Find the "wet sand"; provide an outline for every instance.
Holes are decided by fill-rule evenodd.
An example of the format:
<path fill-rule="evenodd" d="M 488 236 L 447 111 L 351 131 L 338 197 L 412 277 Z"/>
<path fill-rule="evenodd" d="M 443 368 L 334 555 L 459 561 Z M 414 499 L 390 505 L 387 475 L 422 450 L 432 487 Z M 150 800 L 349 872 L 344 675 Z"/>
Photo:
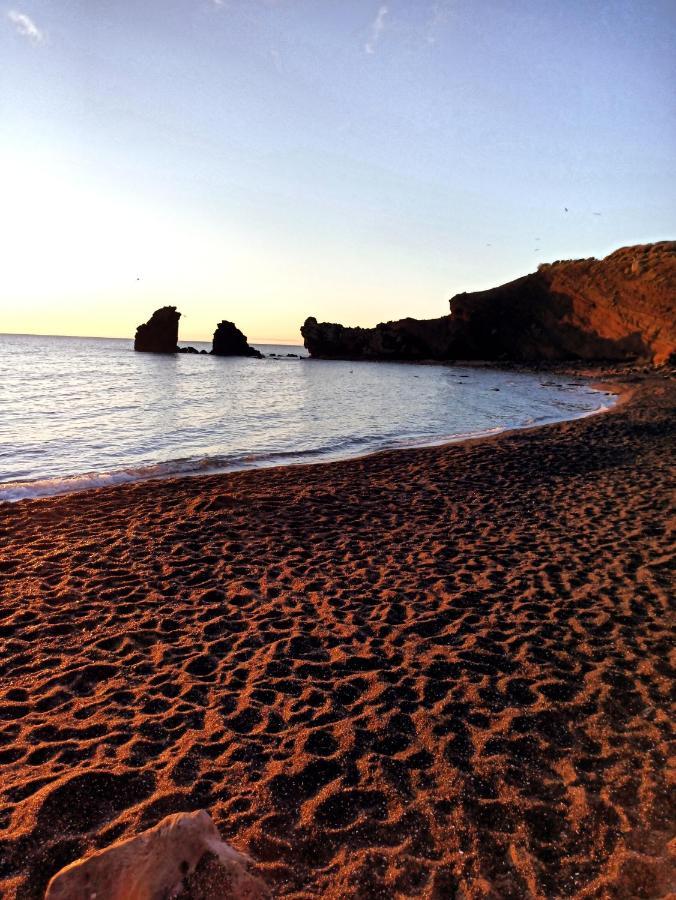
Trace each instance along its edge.
<path fill-rule="evenodd" d="M 667 527 L 674 476 L 674 381 L 643 378 L 615 410 L 588 419 L 444 447 L 390 452 L 355 461 L 157 482 L 0 506 L 0 894 L 9 898 L 40 897 L 49 876 L 72 859 L 151 825 L 170 812 L 206 808 L 227 840 L 257 858 L 277 897 L 380 898 L 667 897 L 671 885 L 667 845 L 675 830 L 667 779 L 671 630 L 669 596 L 673 541 Z"/>

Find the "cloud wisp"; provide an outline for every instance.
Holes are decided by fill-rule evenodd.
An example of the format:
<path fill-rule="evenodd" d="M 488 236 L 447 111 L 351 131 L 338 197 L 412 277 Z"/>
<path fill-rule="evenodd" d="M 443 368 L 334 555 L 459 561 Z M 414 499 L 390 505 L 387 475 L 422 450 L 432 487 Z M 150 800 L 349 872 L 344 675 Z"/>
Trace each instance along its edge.
<path fill-rule="evenodd" d="M 428 44 L 433 44 L 437 42 L 438 33 L 445 25 L 450 17 L 451 9 L 451 0 L 440 0 L 432 4 L 430 15 L 425 27 L 425 39 Z"/>
<path fill-rule="evenodd" d="M 28 39 L 31 43 L 38 44 L 43 42 L 45 37 L 44 32 L 40 30 L 29 16 L 17 10 L 10 10 L 7 14 L 7 18 L 11 21 L 14 26 L 17 33 Z"/>
<path fill-rule="evenodd" d="M 376 16 L 371 25 L 371 31 L 369 39 L 364 46 L 364 49 L 367 54 L 374 54 L 376 47 L 385 28 L 387 16 L 389 12 L 389 7 L 383 4 L 379 8 Z"/>

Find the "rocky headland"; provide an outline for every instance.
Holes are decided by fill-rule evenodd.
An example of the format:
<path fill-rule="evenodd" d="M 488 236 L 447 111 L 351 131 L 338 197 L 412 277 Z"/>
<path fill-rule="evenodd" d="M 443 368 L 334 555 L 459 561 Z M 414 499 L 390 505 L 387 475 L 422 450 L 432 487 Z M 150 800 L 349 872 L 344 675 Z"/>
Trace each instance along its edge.
<path fill-rule="evenodd" d="M 676 360 L 676 241 L 663 242 L 621 248 L 600 261 L 595 258 L 557 262 L 541 265 L 536 272 L 489 290 L 458 294 L 450 300 L 451 314 L 423 321 L 412 318 L 378 324 L 373 328 L 349 327 L 308 318 L 301 329 L 307 349 L 312 357 L 327 358 L 422 360 L 500 360 L 526 363 L 571 360 L 602 361 L 645 361 L 657 366 Z"/>

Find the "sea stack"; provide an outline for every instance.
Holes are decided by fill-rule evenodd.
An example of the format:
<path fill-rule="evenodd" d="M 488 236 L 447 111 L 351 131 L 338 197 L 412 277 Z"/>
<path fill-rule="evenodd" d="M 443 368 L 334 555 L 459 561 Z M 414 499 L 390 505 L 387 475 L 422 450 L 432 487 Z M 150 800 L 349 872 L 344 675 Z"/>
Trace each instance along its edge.
<path fill-rule="evenodd" d="M 241 356 L 261 359 L 263 356 L 259 351 L 252 347 L 247 342 L 247 337 L 237 328 L 233 322 L 223 320 L 218 325 L 214 334 L 213 339 L 212 354 L 219 356 Z"/>
<path fill-rule="evenodd" d="M 181 314 L 174 306 L 164 306 L 154 312 L 148 322 L 138 326 L 134 342 L 134 350 L 141 352 L 166 353 L 175 353 L 177 348 L 179 321 Z"/>

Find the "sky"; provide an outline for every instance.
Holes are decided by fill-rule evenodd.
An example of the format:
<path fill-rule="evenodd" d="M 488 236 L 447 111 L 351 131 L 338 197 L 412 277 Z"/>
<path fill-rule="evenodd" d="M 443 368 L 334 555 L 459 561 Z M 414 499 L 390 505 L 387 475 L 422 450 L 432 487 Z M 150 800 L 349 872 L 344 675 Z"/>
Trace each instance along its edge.
<path fill-rule="evenodd" d="M 621 246 L 675 237 L 676 63 L 676 7 L 671 0 L 537 0 L 81 0 L 12 0 L 0 8 L 0 331 L 130 337 L 159 305 L 174 304 L 182 311 L 180 340 L 210 339 L 217 321 L 233 319 L 252 341 L 300 341 L 299 327 L 307 316 L 365 327 L 390 318 L 443 316 L 454 293 L 498 285 L 556 259 L 602 256 Z"/>

